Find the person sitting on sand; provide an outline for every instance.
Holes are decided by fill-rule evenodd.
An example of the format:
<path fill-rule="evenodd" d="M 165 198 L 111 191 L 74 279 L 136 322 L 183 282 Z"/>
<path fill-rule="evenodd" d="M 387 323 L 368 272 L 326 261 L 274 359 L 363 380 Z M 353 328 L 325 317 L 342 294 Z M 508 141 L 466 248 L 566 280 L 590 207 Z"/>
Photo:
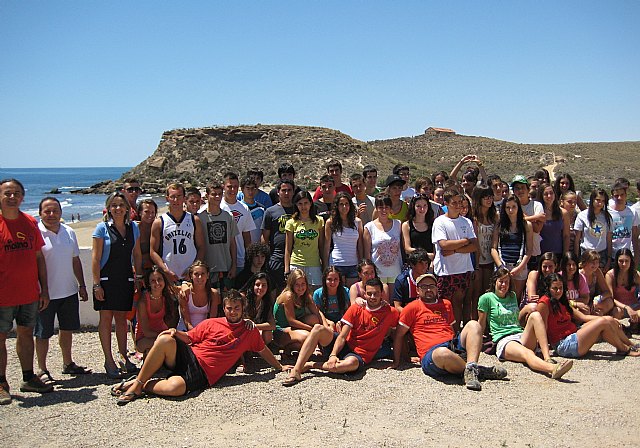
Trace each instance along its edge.
<path fill-rule="evenodd" d="M 377 267 L 371 259 L 366 258 L 361 260 L 357 266 L 359 281 L 351 285 L 349 292 L 350 303 L 354 304 L 358 298 L 364 300 L 364 295 L 366 283 L 369 280 L 373 278 L 378 278 Z M 390 295 L 388 284 L 383 283 L 382 300 L 388 302 Z"/>
<path fill-rule="evenodd" d="M 404 307 L 400 317 L 394 340 L 394 363 L 388 368 L 397 368 L 400 364 L 404 336 L 410 331 L 414 339 L 424 373 L 436 379 L 463 375 L 467 389 L 481 391 L 480 379 L 504 379 L 508 372 L 500 366 L 488 367 L 477 364 L 482 343 L 482 329 L 479 323 L 473 319 L 467 322 L 461 332 L 456 334 L 452 328 L 455 321 L 452 305 L 449 300 L 438 297 L 437 278 L 432 274 L 422 274 L 417 280 L 419 300 L 414 300 Z M 462 355 L 466 354 L 466 362 Z"/>
<path fill-rule="evenodd" d="M 490 282 L 494 285 L 493 289 L 479 297 L 478 307 L 479 321 L 483 331 L 488 323 L 492 339 L 496 346 L 496 356 L 501 360 L 526 363 L 532 370 L 549 374 L 554 379 L 558 379 L 571 369 L 574 361 L 568 360 L 558 363 L 550 357 L 546 331 L 542 317 L 538 311 L 530 313 L 524 329 L 519 325 L 519 311 L 517 299 L 515 293 L 511 288 L 511 273 L 506 267 L 500 267 L 495 272 Z M 539 344 L 540 349 L 543 359 L 539 358 L 534 351 Z"/>
<path fill-rule="evenodd" d="M 380 348 L 385 337 L 391 329 L 396 327 L 399 315 L 398 311 L 387 304 L 382 304 L 382 296 L 383 284 L 379 278 L 374 278 L 367 281 L 365 295 L 366 303 L 364 307 L 357 304 L 351 305 L 341 319 L 342 326 L 340 332 L 335 332 L 323 325 L 316 324 L 305 341 L 301 349 L 294 368 L 290 372 L 288 378 L 283 382 L 283 386 L 291 386 L 301 381 L 301 374 L 311 369 L 317 369 L 335 373 L 344 373 L 356 371 L 372 361 Z M 307 362 L 318 344 L 323 347 L 323 353 L 329 353 L 327 360 L 322 362 Z"/>
<path fill-rule="evenodd" d="M 553 273 L 546 278 L 548 295 L 543 296 L 539 301 L 537 308 L 545 323 L 550 344 L 554 347 L 558 356 L 569 358 L 577 358 L 586 355 L 594 344 L 602 339 L 617 348 L 616 355 L 639 357 L 640 353 L 640 345 L 635 345 L 627 338 L 616 319 L 610 316 L 601 316 L 587 315 L 570 306 L 566 293 L 565 281 L 559 274 Z M 579 330 L 576 323 L 581 323 Z"/>
<path fill-rule="evenodd" d="M 188 332 L 179 331 L 173 328 L 163 331 L 157 338 L 136 378 L 122 383 L 112 388 L 112 394 L 118 397 L 117 404 L 124 405 L 139 398 L 146 392 L 164 396 L 181 396 L 187 393 L 204 389 L 216 383 L 238 360 L 243 353 L 248 350 L 258 352 L 263 359 L 279 371 L 289 370 L 293 366 L 282 365 L 265 345 L 260 333 L 253 324 L 245 322 L 242 318 L 244 310 L 244 299 L 238 291 L 232 289 L 225 293 L 223 300 L 225 317 L 208 319 Z M 171 370 L 171 375 L 165 379 L 152 379 L 153 375 L 163 366 Z"/>
<path fill-rule="evenodd" d="M 189 281 L 182 284 L 178 297 L 181 317 L 177 329 L 184 331 L 188 331 L 196 326 L 201 322 L 209 318 L 218 316 L 218 309 L 221 304 L 220 295 L 218 290 L 212 287 L 208 272 L 209 268 L 207 264 L 197 259 L 189 269 L 188 273 Z"/>

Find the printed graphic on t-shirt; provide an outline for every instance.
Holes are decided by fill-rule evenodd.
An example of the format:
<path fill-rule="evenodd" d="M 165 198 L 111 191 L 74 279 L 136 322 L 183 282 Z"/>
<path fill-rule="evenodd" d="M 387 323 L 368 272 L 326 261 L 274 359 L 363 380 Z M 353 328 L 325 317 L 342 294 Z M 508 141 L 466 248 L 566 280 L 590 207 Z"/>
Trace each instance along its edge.
<path fill-rule="evenodd" d="M 284 234 L 285 232 L 285 226 L 286 222 L 290 219 L 292 215 L 288 214 L 285 213 L 278 218 L 278 228 L 279 232 Z"/>
<path fill-rule="evenodd" d="M 209 244 L 227 244 L 228 235 L 227 222 L 221 221 L 223 222 L 214 221 L 216 222 L 207 222 L 207 232 Z"/>
<path fill-rule="evenodd" d="M 395 264 L 398 258 L 400 250 L 400 246 L 397 240 L 388 240 L 380 242 L 377 247 L 378 259 L 381 265 L 386 266 L 391 266 Z"/>

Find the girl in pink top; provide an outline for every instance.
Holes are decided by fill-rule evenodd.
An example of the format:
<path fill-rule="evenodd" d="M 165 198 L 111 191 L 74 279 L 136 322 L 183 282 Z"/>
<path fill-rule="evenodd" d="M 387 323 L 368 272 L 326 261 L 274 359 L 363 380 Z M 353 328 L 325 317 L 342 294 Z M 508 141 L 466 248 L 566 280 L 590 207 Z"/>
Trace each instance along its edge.
<path fill-rule="evenodd" d="M 609 314 L 618 319 L 622 319 L 628 315 L 633 325 L 637 328 L 640 319 L 640 315 L 637 310 L 640 308 L 640 304 L 638 300 L 638 293 L 640 286 L 640 274 L 633 267 L 633 254 L 629 249 L 625 248 L 617 251 L 615 256 L 613 269 L 608 271 L 605 278 L 609 287 L 613 292 L 614 304 L 609 311 Z"/>
<path fill-rule="evenodd" d="M 591 314 L 589 289 L 585 275 L 579 272 L 577 257 L 574 252 L 568 251 L 563 256 L 559 268 L 559 274 L 565 278 L 567 283 L 567 297 L 571 306 L 578 309 L 585 314 Z"/>

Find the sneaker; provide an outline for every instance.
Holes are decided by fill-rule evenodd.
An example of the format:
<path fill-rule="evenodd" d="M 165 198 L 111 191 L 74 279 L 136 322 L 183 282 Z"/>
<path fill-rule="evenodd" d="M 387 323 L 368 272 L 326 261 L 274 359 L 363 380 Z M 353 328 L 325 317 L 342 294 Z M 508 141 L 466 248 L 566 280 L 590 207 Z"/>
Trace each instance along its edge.
<path fill-rule="evenodd" d="M 22 382 L 20 389 L 21 392 L 27 392 L 48 393 L 53 391 L 53 384 L 45 384 L 39 377 L 34 375 L 30 380 Z"/>
<path fill-rule="evenodd" d="M 12 402 L 12 398 L 10 394 L 10 389 L 8 384 L 6 383 L 0 383 L 0 405 L 6 405 L 11 403 Z"/>
<path fill-rule="evenodd" d="M 479 379 L 490 380 L 499 380 L 504 379 L 507 375 L 507 370 L 500 366 L 494 366 L 490 367 L 486 366 L 478 365 L 478 375 Z"/>
<path fill-rule="evenodd" d="M 476 391 L 480 391 L 482 387 L 480 382 L 478 378 L 478 366 L 474 364 L 472 365 L 467 365 L 464 371 L 463 377 L 466 385 L 467 389 Z"/>

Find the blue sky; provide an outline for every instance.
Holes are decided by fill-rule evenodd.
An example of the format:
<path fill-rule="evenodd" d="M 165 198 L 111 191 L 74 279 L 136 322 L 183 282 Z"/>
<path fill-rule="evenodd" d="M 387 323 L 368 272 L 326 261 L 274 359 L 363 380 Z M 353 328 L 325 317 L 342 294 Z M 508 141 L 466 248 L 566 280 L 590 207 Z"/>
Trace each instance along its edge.
<path fill-rule="evenodd" d="M 416 2 L 343 1 L 128 2 L 3 0 L 0 4 L 0 165 L 8 167 L 68 166 L 133 166 L 155 151 L 162 132 L 173 128 L 262 123 L 312 125 L 337 129 L 363 141 L 421 134 L 429 126 L 450 127 L 463 134 L 484 136 L 525 143 L 640 140 L 640 1 L 502 1 Z"/>

